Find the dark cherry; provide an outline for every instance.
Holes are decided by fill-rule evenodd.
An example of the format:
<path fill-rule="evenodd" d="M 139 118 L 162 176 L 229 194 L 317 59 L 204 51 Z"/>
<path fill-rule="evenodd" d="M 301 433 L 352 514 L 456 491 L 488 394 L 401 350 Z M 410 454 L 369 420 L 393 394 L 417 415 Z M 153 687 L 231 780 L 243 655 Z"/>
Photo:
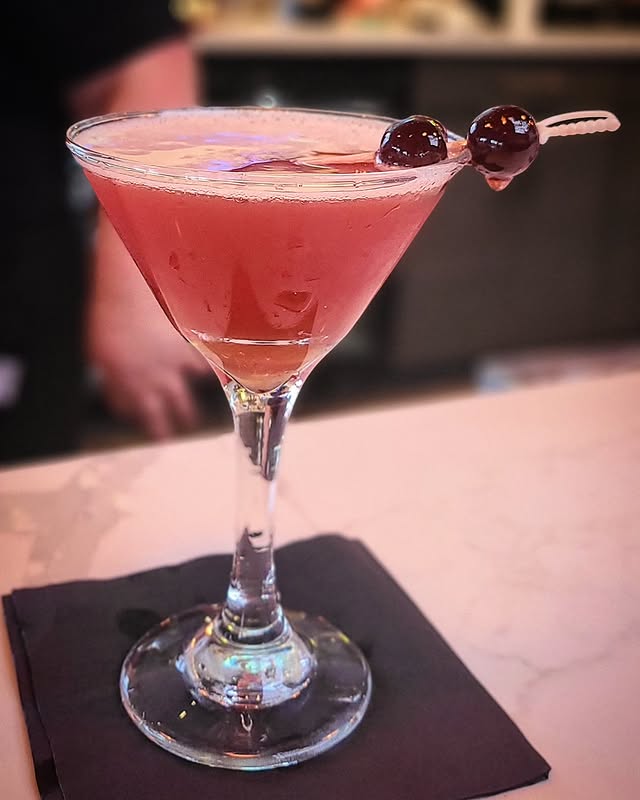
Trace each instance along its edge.
<path fill-rule="evenodd" d="M 447 146 L 447 134 L 441 123 L 434 119 L 426 116 L 415 115 L 394 123 L 385 131 L 376 155 L 376 162 L 384 166 L 401 167 L 414 167 L 427 166 L 442 161 L 448 157 Z"/>
<path fill-rule="evenodd" d="M 536 158 L 540 147 L 538 131 L 534 118 L 525 110 L 516 106 L 498 106 L 489 109 L 477 116 L 471 124 L 467 138 L 467 145 L 471 155 L 473 166 L 486 177 L 502 180 L 508 180 L 526 170 Z"/>

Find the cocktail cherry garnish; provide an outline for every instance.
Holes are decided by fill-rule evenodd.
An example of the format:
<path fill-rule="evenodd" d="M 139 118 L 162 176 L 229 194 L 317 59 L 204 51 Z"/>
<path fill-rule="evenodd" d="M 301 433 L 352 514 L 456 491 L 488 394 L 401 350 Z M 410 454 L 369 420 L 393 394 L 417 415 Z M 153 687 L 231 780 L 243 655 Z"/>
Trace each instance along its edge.
<path fill-rule="evenodd" d="M 553 137 L 618 130 L 620 124 L 615 115 L 606 111 L 581 111 L 552 116 L 537 123 L 529 112 L 519 106 L 495 106 L 481 113 L 472 122 L 466 139 L 452 139 L 447 143 L 447 132 L 443 125 L 431 117 L 415 115 L 393 123 L 385 131 L 377 152 L 339 153 L 324 153 L 314 152 L 293 161 L 300 167 L 331 171 L 340 166 L 345 167 L 374 163 L 380 169 L 414 168 L 430 166 L 449 158 L 463 158 L 482 174 L 491 188 L 499 192 L 508 186 L 515 176 L 525 171 L 537 157 L 540 147 Z"/>
<path fill-rule="evenodd" d="M 467 142 L 472 164 L 477 171 L 484 175 L 491 188 L 498 190 L 505 188 L 514 177 L 527 169 L 535 159 L 539 150 L 539 135 L 537 126 L 533 117 L 529 112 L 517 106 L 497 106 L 484 111 L 474 119 L 469 128 Z"/>
<path fill-rule="evenodd" d="M 474 119 L 469 129 L 467 142 L 472 164 L 485 178 L 490 187 L 497 191 L 506 188 L 514 177 L 527 169 L 537 156 L 540 145 L 546 143 L 552 136 L 564 136 L 617 130 L 620 126 L 618 119 L 608 111 L 583 111 L 557 115 L 536 123 L 531 114 L 518 106 L 499 106 L 487 110 Z"/>
<path fill-rule="evenodd" d="M 375 164 L 379 169 L 412 168 L 432 165 L 447 159 L 450 154 L 447 148 L 447 133 L 443 125 L 433 118 L 421 115 L 415 115 L 393 123 L 385 130 L 378 150 L 374 152 L 340 153 L 321 153 L 317 151 L 295 159 L 295 163 L 301 166 L 316 169 L 326 169 L 330 171 L 336 167 L 347 167 L 351 164 Z"/>
<path fill-rule="evenodd" d="M 411 168 L 430 165 L 445 160 L 448 156 L 447 145 L 447 136 L 444 126 L 439 122 L 431 117 L 420 115 L 415 115 L 394 123 L 387 128 L 383 136 L 375 157 L 376 164 L 385 167 Z"/>

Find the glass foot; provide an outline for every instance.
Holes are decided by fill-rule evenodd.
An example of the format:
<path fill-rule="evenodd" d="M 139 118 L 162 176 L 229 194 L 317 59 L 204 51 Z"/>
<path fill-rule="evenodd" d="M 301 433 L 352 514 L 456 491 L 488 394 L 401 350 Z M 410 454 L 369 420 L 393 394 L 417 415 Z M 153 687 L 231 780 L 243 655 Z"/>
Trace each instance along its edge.
<path fill-rule="evenodd" d="M 370 699 L 371 683 L 369 667 L 359 650 L 347 637 L 325 620 L 300 613 L 286 613 L 290 625 L 307 646 L 315 661 L 315 670 L 299 695 L 280 704 L 258 709 L 242 709 L 196 700 L 189 688 L 182 657 L 186 644 L 192 642 L 220 611 L 220 606 L 203 605 L 170 617 L 143 636 L 127 655 L 121 671 L 120 688 L 122 701 L 129 716 L 145 735 L 163 748 L 185 759 L 210 766 L 241 770 L 262 770 L 291 765 L 306 760 L 331 748 L 352 732 L 362 719 Z"/>

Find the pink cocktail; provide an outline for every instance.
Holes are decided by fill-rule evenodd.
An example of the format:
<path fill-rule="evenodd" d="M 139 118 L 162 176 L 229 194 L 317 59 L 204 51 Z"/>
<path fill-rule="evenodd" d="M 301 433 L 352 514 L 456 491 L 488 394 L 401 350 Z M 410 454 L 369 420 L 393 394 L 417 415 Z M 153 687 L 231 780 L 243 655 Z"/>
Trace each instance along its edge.
<path fill-rule="evenodd" d="M 119 686 L 124 707 L 140 730 L 160 746 L 191 761 L 234 769 L 266 769 L 305 760 L 335 745 L 360 724 L 372 691 L 369 667 L 357 646 L 325 619 L 282 610 L 276 585 L 272 543 L 276 477 L 284 431 L 297 394 L 313 366 L 348 333 L 440 199 L 447 183 L 466 163 L 440 139 L 441 161 L 428 167 L 384 169 L 373 158 L 389 119 L 305 111 L 250 109 L 193 109 L 147 114 L 111 116 L 80 122 L 69 131 L 68 143 L 157 300 L 180 333 L 206 356 L 221 380 L 234 416 L 241 470 L 238 501 L 239 525 L 231 578 L 225 602 L 180 612 L 146 634 L 130 651 L 123 664 Z"/>
<path fill-rule="evenodd" d="M 440 181 L 430 174 L 431 186 L 414 174 L 404 181 L 390 183 L 372 164 L 356 164 L 363 178 L 361 190 L 344 181 L 345 164 L 308 170 L 289 159 L 338 147 L 349 153 L 374 149 L 389 121 L 304 113 L 249 111 L 165 115 L 161 143 L 157 142 L 157 123 L 154 117 L 138 117 L 122 122 L 108 134 L 127 146 L 109 146 L 108 153 L 138 163 L 156 163 L 171 169 L 209 170 L 211 166 L 235 169 L 236 184 L 207 183 L 178 186 L 152 177 L 128 179 L 114 170 L 89 171 L 89 178 L 106 210 L 164 310 L 182 334 L 204 354 L 218 371 L 253 391 L 266 392 L 307 373 L 353 326 L 441 197 L 444 182 L 455 170 L 455 163 L 440 169 Z M 100 142 L 100 129 L 95 130 L 89 143 Z M 255 176 L 271 180 L 266 189 Z M 273 186 L 273 175 L 280 175 L 280 187 Z"/>

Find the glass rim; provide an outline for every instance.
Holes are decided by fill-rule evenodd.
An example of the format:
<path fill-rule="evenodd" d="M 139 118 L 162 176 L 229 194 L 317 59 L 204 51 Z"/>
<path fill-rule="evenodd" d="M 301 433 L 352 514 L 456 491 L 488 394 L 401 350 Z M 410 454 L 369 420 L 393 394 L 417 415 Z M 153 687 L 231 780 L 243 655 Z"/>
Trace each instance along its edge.
<path fill-rule="evenodd" d="M 193 106 L 145 111 L 116 112 L 91 117 L 77 121 L 68 128 L 66 134 L 66 145 L 76 159 L 87 166 L 154 181 L 168 180 L 175 184 L 195 186 L 209 184 L 239 188 L 245 187 L 299 191 L 306 188 L 320 190 L 382 188 L 409 182 L 427 174 L 432 175 L 439 171 L 449 171 L 454 164 L 461 164 L 464 159 L 460 155 L 452 156 L 438 163 L 422 167 L 398 168 L 362 173 L 313 173 L 261 171 L 235 172 L 220 170 L 201 170 L 189 167 L 175 168 L 149 164 L 109 154 L 77 142 L 78 134 L 98 126 L 129 119 L 158 117 L 171 114 L 252 111 L 268 113 L 274 111 L 300 113 L 385 122 L 387 126 L 398 120 L 385 116 L 365 113 L 296 107 L 268 107 L 240 105 L 236 106 Z M 459 141 L 463 138 L 446 129 L 448 141 Z"/>

